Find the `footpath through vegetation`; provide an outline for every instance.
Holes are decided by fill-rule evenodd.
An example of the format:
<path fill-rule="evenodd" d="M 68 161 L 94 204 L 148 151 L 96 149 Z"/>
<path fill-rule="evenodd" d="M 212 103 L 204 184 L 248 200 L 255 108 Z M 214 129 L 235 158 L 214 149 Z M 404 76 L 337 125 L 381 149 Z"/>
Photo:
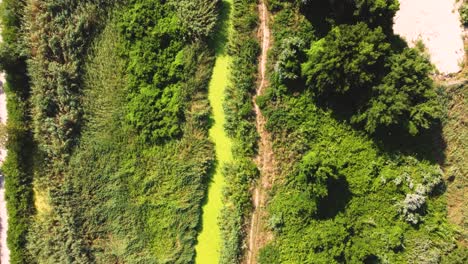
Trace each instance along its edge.
<path fill-rule="evenodd" d="M 232 1 L 222 1 L 220 13 L 220 19 L 218 28 L 214 38 L 214 43 L 216 54 L 215 64 L 208 90 L 208 97 L 210 105 L 212 109 L 212 119 L 213 123 L 209 133 L 210 138 L 215 143 L 216 162 L 212 177 L 209 186 L 206 203 L 203 207 L 202 228 L 198 237 L 198 243 L 196 247 L 196 263 L 218 263 L 220 258 L 221 233 L 220 228 L 218 223 L 223 206 L 222 193 L 225 182 L 223 172 L 223 166 L 232 160 L 232 155 L 231 148 L 232 142 L 224 130 L 226 119 L 223 107 L 226 87 L 228 86 L 230 57 L 227 53 L 227 44 L 229 29 L 230 10 Z"/>
<path fill-rule="evenodd" d="M 8 219 L 7 208 L 5 196 L 5 179 L 3 173 L 0 172 L 0 263 L 9 263 L 9 257 L 10 253 L 7 245 L 7 241 Z M 5 75 L 2 71 L 0 74 L 0 165 L 4 162 L 6 155 L 5 143 L 6 139 L 6 124 L 7 118 L 6 99 L 6 95 L 3 86 L 5 82 Z M 2 38 L 0 34 L 0 43 L 2 42 Z M 1 6 L 2 0 L 0 0 L 0 4 Z"/>
<path fill-rule="evenodd" d="M 260 178 L 255 187 L 253 193 L 254 210 L 253 210 L 250 222 L 248 241 L 248 250 L 246 256 L 246 263 L 257 263 L 256 258 L 258 253 L 258 249 L 266 244 L 268 237 L 264 229 L 264 222 L 266 215 L 265 211 L 267 191 L 271 186 L 275 172 L 275 165 L 272 146 L 271 142 L 271 138 L 265 126 L 266 121 L 256 101 L 257 97 L 263 94 L 268 84 L 266 78 L 267 57 L 270 44 L 270 31 L 268 23 L 268 11 L 264 0 L 262 0 L 258 6 L 260 21 L 260 25 L 258 34 L 261 41 L 261 53 L 259 63 L 259 83 L 253 101 L 256 117 L 256 128 L 260 138 L 258 148 L 258 154 L 256 158 L 256 163 L 260 171 Z"/>
<path fill-rule="evenodd" d="M 442 129 L 447 123 L 447 104 L 449 99 L 444 88 L 436 85 L 430 77 L 434 70 L 427 57 L 418 47 L 412 48 L 392 31 L 393 18 L 398 8 L 398 1 L 359 0 L 353 1 L 287 1 L 269 0 L 269 9 L 273 17 L 271 26 L 273 42 L 269 58 L 271 62 L 268 75 L 271 86 L 256 100 L 267 120 L 266 127 L 271 134 L 278 172 L 268 202 L 268 226 L 275 238 L 260 250 L 258 261 L 263 264 L 290 263 L 466 263 L 466 249 L 454 241 L 461 235 L 447 220 L 446 177 L 450 174 L 442 168 L 447 161 L 442 136 Z"/>

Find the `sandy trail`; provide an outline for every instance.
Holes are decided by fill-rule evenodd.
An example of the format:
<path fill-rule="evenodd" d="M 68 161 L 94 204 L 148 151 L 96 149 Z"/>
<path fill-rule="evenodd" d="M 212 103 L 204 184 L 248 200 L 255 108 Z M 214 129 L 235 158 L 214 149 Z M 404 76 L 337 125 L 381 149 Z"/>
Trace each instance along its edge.
<path fill-rule="evenodd" d="M 270 31 L 268 25 L 268 10 L 263 0 L 262 0 L 258 6 L 261 24 L 259 30 L 259 36 L 261 40 L 261 54 L 259 66 L 260 77 L 259 75 L 260 84 L 257 86 L 256 94 L 253 99 L 254 107 L 256 115 L 256 127 L 260 137 L 259 148 L 259 152 L 256 158 L 256 163 L 260 171 L 260 179 L 253 192 L 253 196 L 254 210 L 251 217 L 250 226 L 248 232 L 248 245 L 246 257 L 246 263 L 250 264 L 257 263 L 258 250 L 263 247 L 271 238 L 271 234 L 267 231 L 262 223 L 265 219 L 266 215 L 266 204 L 267 190 L 271 187 L 275 172 L 275 164 L 270 136 L 265 127 L 266 121 L 259 107 L 256 103 L 256 98 L 264 93 L 265 88 L 267 87 L 266 72 L 266 65 L 268 52 L 270 45 Z"/>
<path fill-rule="evenodd" d="M 9 264 L 9 256 L 10 252 L 7 246 L 7 237 L 8 221 L 6 203 L 5 199 L 4 178 L 3 174 L 0 174 L 0 264 Z M 7 117 L 6 100 L 6 96 L 3 90 L 3 85 L 5 82 L 5 77 L 3 73 L 0 74 L 0 122 L 5 125 Z M 2 164 L 5 159 L 6 155 L 6 148 L 5 150 L 2 145 L 0 148 L 0 164 Z M 1 42 L 1 36 L 0 39 Z"/>
<path fill-rule="evenodd" d="M 394 31 L 407 40 L 410 46 L 414 46 L 414 42 L 421 39 L 425 45 L 431 57 L 432 62 L 442 74 L 446 74 L 459 72 L 461 69 L 460 65 L 464 58 L 463 32 L 457 7 L 456 0 L 400 0 L 400 9 L 397 13 L 394 19 Z"/>
<path fill-rule="evenodd" d="M 10 252 L 7 246 L 7 240 L 8 220 L 6 204 L 5 196 L 4 181 L 4 175 L 0 173 L 0 264 L 10 264 L 9 258 Z M 6 124 L 7 116 L 6 99 L 6 95 L 4 91 L 3 86 L 5 82 L 5 73 L 0 73 L 0 121 L 2 124 Z M 2 146 L 0 146 L 0 166 L 4 162 L 6 155 L 6 149 Z M 1 31 L 0 27 L 0 42 L 2 42 Z M 3 2 L 0 0 L 0 4 Z"/>

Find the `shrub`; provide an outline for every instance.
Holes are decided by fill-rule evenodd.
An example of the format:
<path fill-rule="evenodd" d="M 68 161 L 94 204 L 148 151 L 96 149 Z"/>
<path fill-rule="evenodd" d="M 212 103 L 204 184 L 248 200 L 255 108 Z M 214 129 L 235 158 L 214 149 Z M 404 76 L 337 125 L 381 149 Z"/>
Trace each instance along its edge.
<path fill-rule="evenodd" d="M 292 37 L 284 40 L 281 46 L 281 51 L 278 57 L 278 60 L 275 65 L 275 71 L 280 79 L 281 80 L 294 80 L 298 79 L 301 75 L 301 67 L 300 63 L 302 59 L 303 55 L 304 41 L 296 37 Z"/>
<path fill-rule="evenodd" d="M 33 160 L 34 146 L 30 129 L 30 119 L 28 113 L 28 103 L 30 91 L 29 80 L 27 74 L 26 59 L 24 50 L 22 26 L 24 22 L 23 11 L 26 1 L 4 0 L 1 5 L 2 32 L 3 42 L 0 47 L 0 68 L 6 72 L 6 82 L 3 87 L 7 97 L 7 106 L 8 118 L 6 128 L 6 132 L 8 136 L 6 143 L 7 155 L 2 167 L 2 172 L 5 176 L 5 197 L 7 202 L 8 218 L 7 245 L 10 251 L 10 264 L 31 263 L 31 256 L 26 252 L 27 236 L 31 222 L 30 218 L 34 213 L 34 207 L 32 186 L 33 168 Z"/>
<path fill-rule="evenodd" d="M 180 22 L 189 39 L 197 41 L 195 40 L 205 39 L 212 35 L 216 24 L 219 5 L 221 1 L 217 0 L 214 1 L 210 0 L 193 0 L 191 1 L 173 1 L 176 7 L 176 11 Z"/>
<path fill-rule="evenodd" d="M 468 26 L 468 3 L 467 3 L 464 1 L 462 5 L 461 5 L 459 9 L 460 17 L 462 23 L 465 27 Z"/>
<path fill-rule="evenodd" d="M 421 210 L 423 210 L 426 202 L 426 198 L 423 196 L 419 194 L 407 194 L 405 199 L 402 204 L 401 213 L 402 213 L 405 220 L 410 223 L 415 225 L 419 223 L 421 220 Z"/>
<path fill-rule="evenodd" d="M 442 111 L 434 85 L 429 74 L 433 69 L 428 60 L 414 49 L 407 48 L 400 54 L 396 54 L 389 58 L 389 62 L 391 70 L 383 79 L 382 84 L 374 86 L 372 90 L 373 95 L 370 100 L 363 108 L 360 113 L 354 116 L 352 122 L 357 123 L 364 122 L 366 131 L 373 133 L 379 127 L 388 127 L 394 125 L 399 125 L 412 135 L 418 134 L 421 130 L 430 128 L 438 119 L 442 117 Z"/>
<path fill-rule="evenodd" d="M 326 37 L 312 44 L 311 48 L 308 52 L 308 60 L 303 66 L 303 74 L 307 81 L 307 86 L 310 88 L 319 96 L 334 94 L 358 93 L 359 94 L 365 93 L 376 80 L 382 66 L 383 60 L 390 50 L 390 46 L 385 40 L 385 36 L 380 28 L 372 30 L 364 23 L 359 23 L 356 25 L 341 25 L 332 29 Z"/>

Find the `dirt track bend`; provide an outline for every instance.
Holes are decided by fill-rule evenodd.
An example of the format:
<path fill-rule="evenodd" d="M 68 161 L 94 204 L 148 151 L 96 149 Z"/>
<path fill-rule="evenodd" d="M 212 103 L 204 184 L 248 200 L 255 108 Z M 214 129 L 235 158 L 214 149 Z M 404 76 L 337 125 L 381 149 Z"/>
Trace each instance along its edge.
<path fill-rule="evenodd" d="M 248 246 L 246 254 L 246 263 L 249 264 L 257 263 L 258 250 L 266 244 L 271 239 L 271 235 L 264 227 L 263 223 L 266 215 L 265 207 L 267 191 L 271 186 L 275 173 L 275 165 L 272 146 L 271 142 L 271 138 L 265 127 L 266 121 L 259 107 L 256 103 L 257 96 L 262 95 L 267 86 L 266 73 L 266 65 L 268 52 L 270 45 L 270 32 L 268 24 L 268 11 L 264 0 L 261 0 L 259 5 L 260 25 L 258 35 L 261 42 L 261 54 L 259 62 L 259 84 L 257 87 L 256 94 L 253 99 L 254 107 L 256 115 L 256 128 L 260 137 L 258 154 L 256 158 L 256 163 L 260 171 L 260 178 L 253 191 L 253 195 L 254 211 L 253 211 L 248 232 Z"/>

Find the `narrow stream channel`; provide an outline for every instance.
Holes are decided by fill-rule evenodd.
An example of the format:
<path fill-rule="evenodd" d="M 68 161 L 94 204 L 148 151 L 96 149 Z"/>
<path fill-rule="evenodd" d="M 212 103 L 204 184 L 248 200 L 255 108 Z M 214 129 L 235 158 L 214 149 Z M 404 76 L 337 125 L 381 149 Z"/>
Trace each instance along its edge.
<path fill-rule="evenodd" d="M 222 199 L 222 190 L 224 186 L 224 175 L 222 175 L 222 169 L 223 165 L 232 160 L 231 148 L 232 144 L 224 129 L 225 117 L 223 106 L 225 90 L 228 84 L 230 58 L 227 54 L 227 47 L 229 27 L 230 12 L 232 0 L 222 1 L 222 6 L 220 18 L 220 23 L 213 42 L 216 52 L 216 59 L 209 87 L 209 101 L 212 108 L 212 118 L 214 123 L 209 132 L 211 140 L 214 142 L 216 155 L 216 167 L 209 186 L 208 195 L 206 203 L 203 207 L 202 228 L 198 237 L 198 243 L 196 247 L 196 263 L 201 264 L 218 264 L 220 257 L 221 235 L 218 223 L 219 217 L 223 206 Z"/>

